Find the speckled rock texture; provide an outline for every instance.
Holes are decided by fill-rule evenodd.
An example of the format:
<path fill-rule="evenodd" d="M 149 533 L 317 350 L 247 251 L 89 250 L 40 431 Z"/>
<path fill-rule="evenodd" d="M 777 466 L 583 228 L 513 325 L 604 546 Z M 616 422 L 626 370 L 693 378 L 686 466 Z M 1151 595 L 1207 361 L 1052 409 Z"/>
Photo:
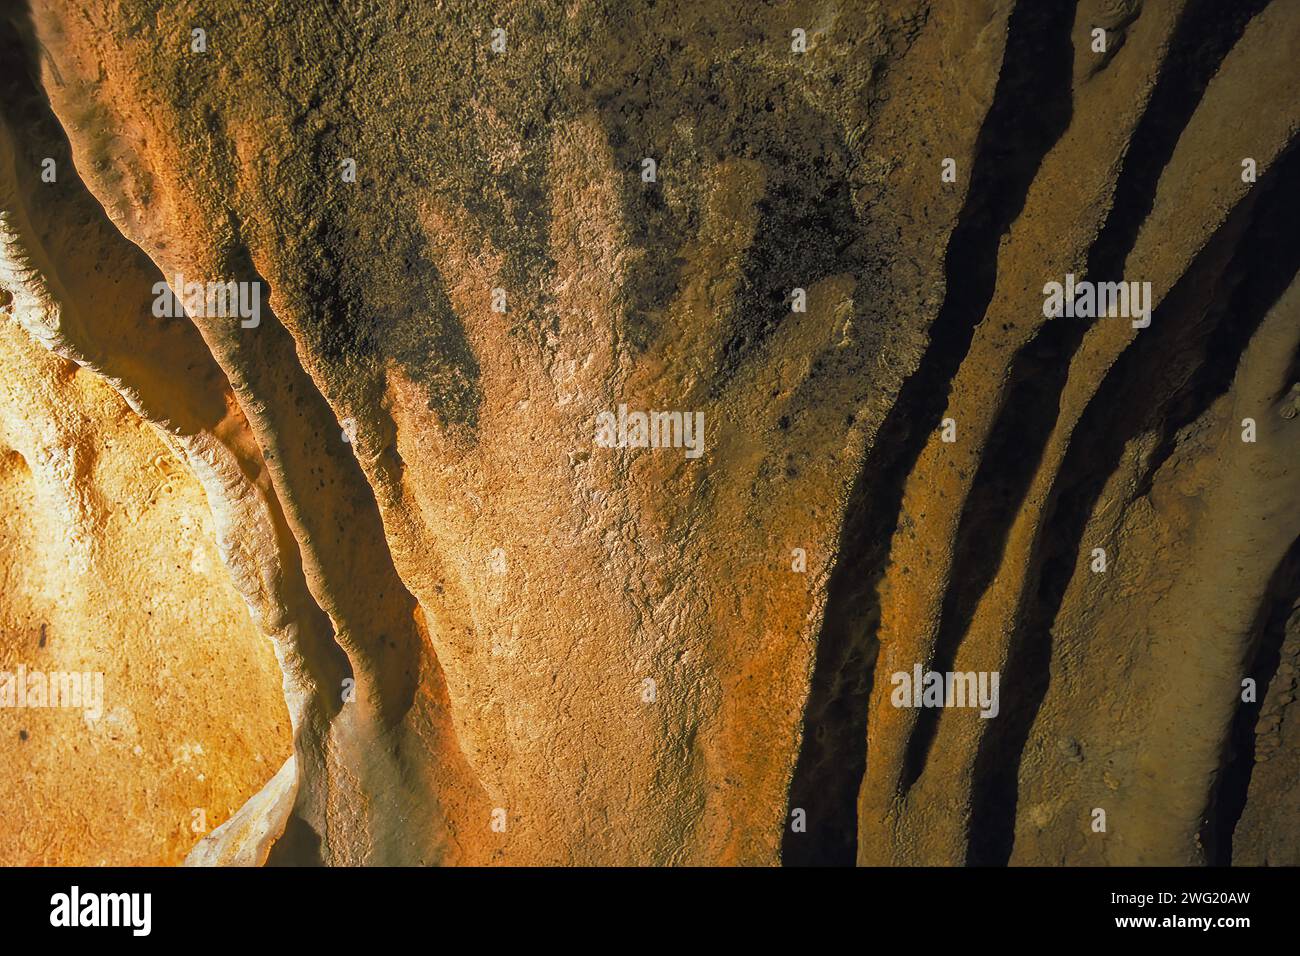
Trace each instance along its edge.
<path fill-rule="evenodd" d="M 804 2 L 513 2 L 29 0 L 0 20 L 0 667 L 103 672 L 104 713 L 0 709 L 0 863 L 377 864 L 1299 864 L 1300 470 L 1300 242 L 1300 7 L 1283 0 L 808 0 Z M 998 675 L 998 712 L 897 705 L 896 676 L 915 670 Z M 1045 316 L 1046 283 L 1145 282 L 1150 319 Z M 249 292 L 256 309 L 159 309 L 159 295 L 192 282 Z M 679 414 L 656 448 L 602 440 L 652 409 Z"/>

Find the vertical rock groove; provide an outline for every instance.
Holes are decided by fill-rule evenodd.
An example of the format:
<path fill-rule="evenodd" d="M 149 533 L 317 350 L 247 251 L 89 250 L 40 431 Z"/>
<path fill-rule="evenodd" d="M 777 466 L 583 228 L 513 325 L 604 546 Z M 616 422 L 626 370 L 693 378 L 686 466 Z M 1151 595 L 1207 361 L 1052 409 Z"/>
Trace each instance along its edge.
<path fill-rule="evenodd" d="M 945 594 L 932 667 L 941 673 L 951 670 L 961 641 L 999 565 L 988 559 L 990 549 L 999 550 L 1019 512 L 1055 423 L 1071 360 L 1096 319 L 1080 321 L 1048 323 L 1017 354 L 1011 366 L 1006 396 L 988 439 L 957 532 L 952 582 Z M 1154 89 L 1134 132 L 1117 179 L 1111 209 L 1089 251 L 1086 267 L 1080 276 L 1096 281 L 1123 281 L 1123 266 L 1153 205 L 1158 178 L 1208 82 L 1250 18 L 1264 3 L 1245 5 L 1191 3 L 1180 15 Z M 942 712 L 923 711 L 909 746 L 905 782 L 909 787 L 921 773 Z"/>
<path fill-rule="evenodd" d="M 867 710 L 875 661 L 873 591 L 887 557 L 888 538 L 898 523 L 904 482 L 931 431 L 938 426 L 949 382 L 963 358 L 994 289 L 999 241 L 1021 207 L 1040 160 L 1069 121 L 1069 35 L 1072 3 L 1017 5 L 1009 22 L 1006 49 L 994 98 L 976 145 L 969 196 L 950 238 L 945 261 L 946 297 L 930 331 L 930 339 L 918 370 L 906 381 L 874 441 L 850 497 L 836 567 L 831 579 L 816 665 L 806 710 L 803 744 L 791 788 L 790 803 L 825 821 L 818 832 L 825 845 L 786 836 L 787 863 L 845 864 L 856 855 L 856 798 L 865 764 Z M 1044 98 L 1041 57 L 1053 66 Z"/>

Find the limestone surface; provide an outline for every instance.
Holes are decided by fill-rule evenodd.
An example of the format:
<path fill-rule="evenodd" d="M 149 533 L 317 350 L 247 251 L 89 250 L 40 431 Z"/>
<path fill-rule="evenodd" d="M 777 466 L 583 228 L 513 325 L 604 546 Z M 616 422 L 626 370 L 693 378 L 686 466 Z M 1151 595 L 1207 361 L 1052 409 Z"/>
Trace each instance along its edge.
<path fill-rule="evenodd" d="M 1298 864 L 1300 621 L 1300 242 L 1300 6 L 1283 0 L 806 0 L 761 2 L 219 0 L 29 0 L 0 16 L 0 668 L 103 673 L 103 713 L 0 706 L 0 863 L 588 865 Z M 929 706 L 921 687 L 929 673 L 969 675 L 985 706 Z M 1109 294 L 1112 310 L 1044 308 L 1050 283 Z"/>

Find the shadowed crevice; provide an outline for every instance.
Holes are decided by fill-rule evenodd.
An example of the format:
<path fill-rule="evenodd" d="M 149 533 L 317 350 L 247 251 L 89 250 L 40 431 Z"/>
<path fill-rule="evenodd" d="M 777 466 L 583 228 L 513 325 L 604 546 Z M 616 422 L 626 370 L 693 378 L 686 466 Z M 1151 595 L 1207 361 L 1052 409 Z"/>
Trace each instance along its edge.
<path fill-rule="evenodd" d="M 980 741 L 973 772 L 968 864 L 1001 865 L 1010 859 L 1014 841 L 1019 769 L 1028 737 L 1049 686 L 1053 627 L 1073 575 L 1086 528 L 1104 489 L 1132 439 L 1155 430 L 1158 448 L 1170 448 L 1182 426 L 1200 417 L 1231 380 L 1254 331 L 1300 267 L 1300 243 L 1277 244 L 1281 235 L 1300 215 L 1300 151 L 1293 143 L 1237 206 L 1156 310 L 1150 328 L 1142 330 L 1105 376 L 1076 427 L 1030 554 L 1029 567 L 1001 684 L 1017 692 L 1004 695 L 1002 712 Z"/>
<path fill-rule="evenodd" d="M 1300 538 L 1296 539 L 1272 574 L 1258 613 L 1249 633 L 1253 636 L 1253 646 L 1247 654 L 1244 675 L 1256 681 L 1256 699 L 1252 702 L 1238 701 L 1218 772 L 1200 832 L 1200 841 L 1208 864 L 1214 866 L 1232 866 L 1233 840 L 1237 825 L 1245 808 L 1256 760 L 1257 727 L 1270 687 L 1278 669 L 1289 620 L 1300 594 Z"/>
<path fill-rule="evenodd" d="M 1000 239 L 1019 214 L 1043 158 L 1068 126 L 1073 52 L 1070 36 L 1075 5 L 1069 0 L 1017 4 L 1009 20 L 1006 48 L 993 102 L 976 141 L 970 188 L 949 242 L 945 263 L 946 295 L 917 371 L 905 382 L 877 434 L 851 492 L 828 596 L 805 713 L 803 738 L 790 789 L 789 805 L 807 812 L 808 832 L 783 836 L 783 861 L 790 865 L 853 865 L 857 855 L 857 801 L 866 766 L 866 730 L 880 615 L 876 586 L 885 569 L 891 536 L 898 525 L 906 480 L 946 407 L 952 380 L 994 293 Z"/>
<path fill-rule="evenodd" d="M 1061 318 L 1047 321 L 1014 358 L 1000 408 L 963 507 L 955 542 L 952 572 L 945 592 L 931 670 L 949 672 L 981 601 L 996 576 L 1005 544 L 1037 471 L 1055 425 L 1072 358 L 1096 319 Z M 1165 59 L 1146 108 L 1133 133 L 1116 186 L 1111 209 L 1089 251 L 1085 275 L 1093 282 L 1143 279 L 1122 274 L 1141 227 L 1153 207 L 1158 180 L 1213 76 L 1252 16 L 1265 6 L 1268 0 L 1226 4 L 1213 0 L 1193 0 L 1176 24 Z M 903 785 L 909 789 L 922 774 L 942 718 L 942 708 L 921 709 L 907 747 Z"/>

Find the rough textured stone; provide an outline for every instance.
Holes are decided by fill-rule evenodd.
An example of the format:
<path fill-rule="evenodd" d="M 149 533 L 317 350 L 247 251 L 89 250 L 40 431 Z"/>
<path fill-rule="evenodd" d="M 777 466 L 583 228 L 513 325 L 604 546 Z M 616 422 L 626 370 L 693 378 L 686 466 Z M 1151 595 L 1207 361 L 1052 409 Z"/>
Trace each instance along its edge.
<path fill-rule="evenodd" d="M 1285 2 L 1046 0 L 724 3 L 341 4 L 37 0 L 4 20 L 0 213 L 5 342 L 0 560 L 15 625 L 49 613 L 61 587 L 87 655 L 93 626 L 121 636 L 100 659 L 122 708 L 157 703 L 150 754 L 204 747 L 211 832 L 189 854 L 190 863 L 650 864 L 1295 863 L 1295 615 L 1300 578 L 1297 381 L 1300 11 Z M 95 822 L 52 860 L 175 861 L 192 795 L 155 760 L 100 770 L 40 825 L 63 841 L 81 816 Z M 1043 284 L 1065 277 L 1151 282 L 1152 325 L 1043 316 Z M 703 413 L 706 451 L 607 449 L 592 441 L 599 415 L 622 406 Z M 891 676 L 914 668 L 1000 673 L 1001 713 L 892 707 Z M 154 317 L 154 284 L 180 275 L 194 281 L 257 283 L 267 293 L 256 328 L 229 316 Z M 71 757 L 49 764 L 0 724 L 29 786 L 55 791 L 87 769 Z M 150 808 L 115 814 L 95 793 L 133 800 L 143 785 L 160 795 Z M 87 562 L 38 581 L 55 541 Z M 31 860 L 30 839 L 4 824 L 5 858 Z M 151 469 L 164 470 L 174 496 L 151 498 Z M 60 739 L 75 750 L 95 732 L 67 726 Z M 1260 704 L 1241 704 L 1242 678 L 1258 680 Z M 267 668 L 270 648 L 282 669 L 283 705 Z"/>

